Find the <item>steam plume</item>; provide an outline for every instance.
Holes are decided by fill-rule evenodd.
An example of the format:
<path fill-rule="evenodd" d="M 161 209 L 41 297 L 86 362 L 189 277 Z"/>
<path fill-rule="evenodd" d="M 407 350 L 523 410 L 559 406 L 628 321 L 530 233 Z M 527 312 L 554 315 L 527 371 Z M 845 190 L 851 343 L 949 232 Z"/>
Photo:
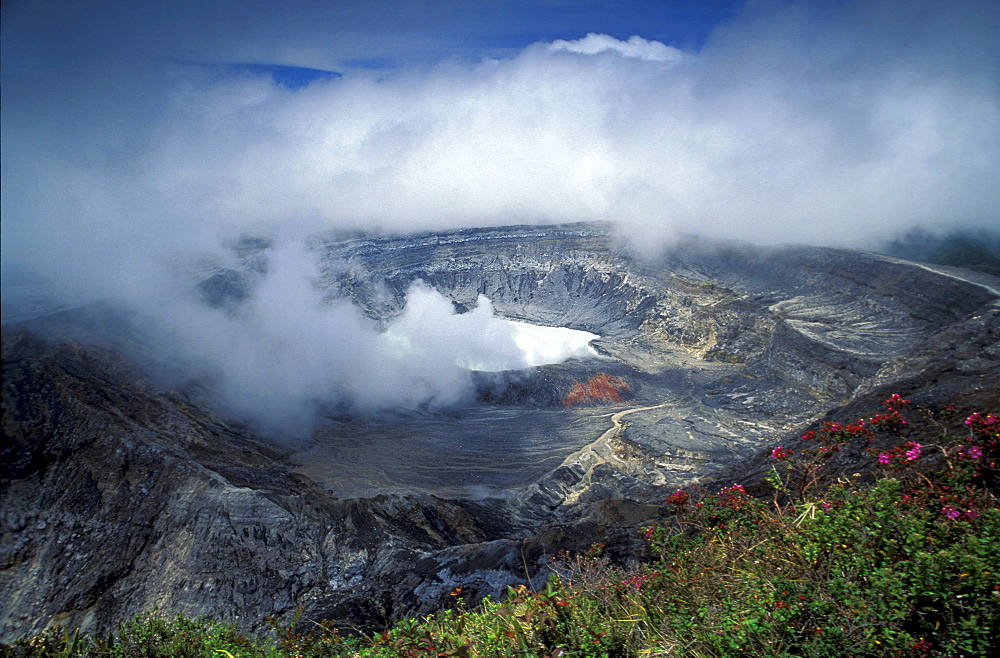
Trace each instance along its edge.
<path fill-rule="evenodd" d="M 258 24 L 247 10 L 202 31 L 180 29 L 201 3 L 176 3 L 177 17 L 129 12 L 112 2 L 122 20 L 65 6 L 61 12 L 5 8 L 2 67 L 4 80 L 2 238 L 5 305 L 24 291 L 13 283 L 44 281 L 45 293 L 76 301 L 105 297 L 163 319 L 190 351 L 225 374 L 227 405 L 271 417 L 294 414 L 310 399 L 341 394 L 361 404 L 453 402 L 465 395 L 464 372 L 433 345 L 438 323 L 477 322 L 488 316 L 484 306 L 463 319 L 426 291 L 417 290 L 394 332 L 380 338 L 347 303 L 322 308 L 311 288 L 306 236 L 333 228 L 401 232 L 524 222 L 611 221 L 637 245 L 652 251 L 682 231 L 770 242 L 790 241 L 863 247 L 914 226 L 994 226 L 1000 223 L 1000 50 L 1000 5 L 980 2 L 752 3 L 693 52 L 638 36 L 622 40 L 596 33 L 534 43 L 512 51 L 402 59 L 395 68 L 355 68 L 348 62 L 380 56 L 367 41 L 319 22 L 266 15 Z M 273 266 L 239 321 L 200 309 L 177 285 L 178 264 L 228 257 L 221 246 L 245 234 L 282 238 Z M 294 89 L 252 69 L 225 67 L 226 62 L 279 62 L 338 72 Z M 404 329 L 427 339 L 402 368 L 387 348 Z M 269 17 L 282 31 L 264 39 Z"/>

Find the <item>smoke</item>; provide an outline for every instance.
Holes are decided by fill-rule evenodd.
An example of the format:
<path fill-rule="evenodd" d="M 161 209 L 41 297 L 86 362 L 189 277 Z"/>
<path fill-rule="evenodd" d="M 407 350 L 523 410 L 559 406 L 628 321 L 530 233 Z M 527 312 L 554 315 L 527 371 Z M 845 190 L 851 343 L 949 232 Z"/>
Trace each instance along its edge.
<path fill-rule="evenodd" d="M 435 410 L 472 402 L 475 394 L 472 371 L 518 370 L 578 358 L 594 358 L 598 354 L 587 344 L 598 335 L 568 329 L 531 327 L 496 317 L 490 300 L 481 296 L 475 308 L 459 315 L 450 299 L 419 281 L 410 286 L 402 313 L 382 333 L 348 301 L 322 302 L 314 282 L 319 278 L 314 255 L 295 242 L 273 249 L 267 256 L 267 271 L 249 297 L 234 309 L 214 308 L 184 296 L 157 314 L 157 325 L 166 328 L 173 354 L 186 362 L 173 365 L 182 378 L 196 375 L 211 388 L 215 403 L 234 418 L 249 419 L 266 431 L 293 434 L 306 433 L 319 412 L 341 411 L 368 413 L 393 408 Z"/>
<path fill-rule="evenodd" d="M 791 242 L 866 247 L 913 227 L 994 226 L 1000 223 L 1000 50 L 1000 6 L 981 2 L 934 3 L 901 2 L 755 2 L 716 29 L 698 51 L 682 50 L 640 35 L 622 40 L 597 32 L 499 50 L 449 42 L 437 31 L 422 39 L 406 32 L 406 15 L 393 15 L 380 36 L 373 20 L 339 29 L 326 10 L 306 2 L 295 17 L 251 10 L 197 14 L 202 3 L 181 3 L 144 12 L 129 3 L 104 3 L 104 13 L 61 5 L 5 9 L 3 48 L 2 250 L 5 305 L 23 292 L 20 283 L 45 281 L 45 294 L 63 299 L 109 298 L 158 318 L 174 332 L 191 361 L 213 366 L 227 407 L 268 419 L 300 414 L 305 405 L 333 397 L 362 406 L 452 404 L 467 396 L 468 364 L 518 361 L 509 326 L 495 324 L 487 304 L 460 316 L 429 290 L 415 289 L 398 323 L 381 336 L 346 302 L 323 306 L 312 287 L 314 260 L 305 246 L 309 235 L 333 229 L 392 233 L 525 222 L 610 221 L 639 248 L 653 253 L 681 232 L 740 238 L 761 243 Z M 245 234 L 272 237 L 280 244 L 252 300 L 234 316 L 206 310 L 178 284 L 178 269 L 201 259 L 223 261 L 231 256 L 222 246 Z M 290 64 L 340 72 L 294 89 L 229 62 Z M 464 341 L 456 353 L 449 337 L 471 335 L 489 329 L 492 352 Z M 357 69 L 348 62 L 385 56 L 395 67 Z"/>

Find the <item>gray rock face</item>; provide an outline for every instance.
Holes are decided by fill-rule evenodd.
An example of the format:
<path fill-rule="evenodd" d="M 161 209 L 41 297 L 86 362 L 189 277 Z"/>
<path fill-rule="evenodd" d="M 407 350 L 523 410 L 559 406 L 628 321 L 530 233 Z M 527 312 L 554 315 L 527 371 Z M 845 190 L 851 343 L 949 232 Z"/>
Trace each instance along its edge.
<path fill-rule="evenodd" d="M 347 295 L 357 302 L 374 318 L 381 320 L 401 310 L 409 284 L 419 279 L 452 298 L 459 308 L 475 306 L 479 294 L 488 296 L 500 314 L 542 325 L 560 326 L 606 334 L 639 327 L 656 300 L 656 291 L 645 286 L 646 280 L 629 271 L 632 262 L 604 228 L 587 224 L 564 227 L 512 227 L 504 229 L 481 229 L 394 239 L 358 239 L 328 243 L 323 251 L 328 273 L 323 280 L 332 295 Z"/>
<path fill-rule="evenodd" d="M 3 506 L 4 538 L 0 559 L 5 638 L 36 631 L 54 620 L 96 631 L 142 611 L 214 613 L 252 627 L 268 615 L 339 593 L 355 598 L 370 591 L 365 579 L 387 569 L 397 573 L 416 559 L 446 547 L 491 541 L 512 533 L 503 511 L 469 501 L 447 501 L 420 494 L 339 500 L 295 472 L 277 452 L 175 398 L 147 389 L 130 372 L 112 369 L 105 360 L 70 346 L 48 346 L 26 333 L 14 333 L 4 338 L 4 430 L 11 459 L 5 461 Z M 387 591 L 384 608 L 365 611 L 368 619 L 383 619 L 401 606 Z"/>
<path fill-rule="evenodd" d="M 309 616 L 370 628 L 441 605 L 456 586 L 473 599 L 538 576 L 551 553 L 602 541 L 620 556 L 638 555 L 636 526 L 663 513 L 657 502 L 679 486 L 753 468 L 753 455 L 819 416 L 862 407 L 886 392 L 1000 409 L 1000 299 L 995 278 L 971 282 L 965 276 L 869 254 L 817 248 L 756 249 L 687 239 L 655 262 L 637 260 L 601 225 L 466 230 L 407 238 L 329 240 L 322 244 L 322 286 L 327 298 L 349 297 L 383 325 L 401 310 L 409 284 L 419 278 L 467 309 L 485 294 L 506 318 L 598 332 L 604 359 L 480 377 L 481 406 L 442 418 L 418 419 L 428 439 L 404 448 L 389 420 L 364 426 L 373 438 L 364 447 L 349 439 L 354 418 L 324 424 L 309 445 L 283 449 L 233 427 L 179 393 L 155 389 L 136 367 L 113 353 L 39 338 L 30 327 L 4 327 L 2 539 L 0 550 L 0 634 L 5 642 L 56 623 L 100 633 L 138 612 L 211 614 L 256 631 L 266 615 L 286 615 L 303 604 Z M 214 270 L 200 288 L 204 303 L 237 307 L 266 269 L 267 242 L 241 244 L 244 269 Z M 629 382 L 623 402 L 579 409 L 562 406 L 570 388 L 603 372 Z M 484 471 L 483 483 L 465 490 L 471 463 Z M 488 439 L 509 450 L 491 462 Z"/>

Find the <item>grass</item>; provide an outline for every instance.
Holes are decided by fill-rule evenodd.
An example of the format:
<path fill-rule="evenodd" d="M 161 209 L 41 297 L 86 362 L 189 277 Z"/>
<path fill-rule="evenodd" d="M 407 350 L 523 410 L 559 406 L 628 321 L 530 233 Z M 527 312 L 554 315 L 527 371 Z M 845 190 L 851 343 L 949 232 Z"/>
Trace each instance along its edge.
<path fill-rule="evenodd" d="M 298 632 L 305 624 L 274 625 L 270 638 L 246 637 L 225 624 L 206 619 L 140 617 L 121 625 L 114 636 L 102 640 L 56 629 L 2 648 L 3 656 L 213 656 L 248 657 L 530 656 L 535 657 L 700 656 L 991 656 L 1000 653 L 1000 512 L 996 496 L 1000 435 L 1000 421 L 993 415 L 947 408 L 931 411 L 893 395 L 878 414 L 849 424 L 828 423 L 804 435 L 797 448 L 775 448 L 768 497 L 752 497 L 738 484 L 715 490 L 690 488 L 666 498 L 674 513 L 642 531 L 653 556 L 642 565 L 610 565 L 598 544 L 582 555 L 555 555 L 548 584 L 544 589 L 510 588 L 504 598 L 467 606 L 456 589 L 453 607 L 419 619 L 404 620 L 379 635 L 344 639 L 330 626 L 317 624 L 310 633 Z M 843 473 L 844 456 L 864 457 L 866 478 Z"/>

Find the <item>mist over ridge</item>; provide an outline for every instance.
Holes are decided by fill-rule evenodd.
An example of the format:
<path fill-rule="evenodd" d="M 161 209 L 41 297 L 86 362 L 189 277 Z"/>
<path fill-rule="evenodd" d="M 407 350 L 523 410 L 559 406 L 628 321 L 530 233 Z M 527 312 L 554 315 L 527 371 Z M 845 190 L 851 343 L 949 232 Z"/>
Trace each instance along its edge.
<path fill-rule="evenodd" d="M 639 528 L 669 527 L 680 489 L 735 490 L 772 500 L 775 447 L 820 461 L 845 492 L 888 473 L 873 455 L 924 444 L 924 458 L 905 469 L 990 456 L 939 446 L 939 426 L 897 425 L 825 453 L 801 436 L 816 428 L 838 442 L 891 400 L 911 400 L 911 418 L 940 408 L 963 433 L 965 410 L 1000 410 L 1000 278 L 1000 110 L 1000 3 L 995 0 L 450 0 L 130 0 L 9 0 L 0 4 L 0 251 L 3 369 L 0 457 L 0 643 L 47 632 L 28 646 L 106 637 L 136 615 L 212 617 L 256 635 L 332 619 L 344 631 L 382 633 L 394 623 L 528 586 L 542 592 L 557 555 L 581 555 L 600 542 L 610 560 L 641 563 L 650 550 Z M 925 521 L 956 523 L 931 497 Z M 917 600 L 913 612 L 936 628 L 937 614 Z M 955 510 L 972 500 L 955 488 Z"/>
<path fill-rule="evenodd" d="M 361 407 L 457 403 L 468 394 L 467 375 L 431 336 L 449 334 L 441 323 L 472 322 L 479 310 L 458 315 L 441 300 L 415 294 L 432 313 L 413 323 L 436 349 L 414 349 L 403 366 L 358 307 L 317 292 L 316 236 L 332 232 L 402 235 L 467 227 L 609 221 L 634 250 L 654 257 L 681 232 L 747 240 L 758 244 L 801 243 L 868 248 L 915 225 L 987 227 L 1000 225 L 1000 53 L 1000 7 L 986 2 L 902 2 L 751 3 L 717 26 L 697 50 L 637 35 L 565 34 L 497 52 L 485 48 L 398 59 L 382 69 L 348 64 L 379 52 L 346 51 L 348 39 L 330 22 L 281 34 L 287 39 L 244 39 L 260 27 L 243 14 L 217 39 L 197 27 L 174 44 L 152 15 L 130 14 L 121 30 L 104 27 L 124 5 L 112 3 L 84 19 L 101 39 L 66 38 L 72 11 L 49 18 L 31 10 L 5 9 L 2 65 L 4 82 L 2 202 L 3 297 L 6 305 L 41 295 L 71 305 L 105 299 L 152 319 L 172 337 L 168 360 L 214 370 L 228 407 L 268 418 L 296 417 L 314 400 L 345 395 Z M 218 268 L 237 259 L 230 246 L 248 235 L 274 243 L 246 304 L 235 311 L 205 307 L 188 274 L 202 262 Z M 291 90 L 266 73 L 234 73 L 225 66 L 235 62 L 309 67 L 340 73 Z M 178 13 L 198 19 L 199 9 L 182 3 Z"/>
<path fill-rule="evenodd" d="M 599 355 L 588 345 L 597 335 L 568 329 L 537 327 L 497 317 L 489 299 L 481 294 L 473 307 L 459 313 L 451 299 L 417 279 L 408 286 L 401 311 L 377 323 L 347 297 L 324 302 L 315 263 L 318 255 L 293 247 L 289 250 L 277 249 L 266 253 L 266 272 L 238 304 L 226 307 L 183 300 L 145 318 L 161 330 L 158 344 L 149 346 L 158 361 L 170 360 L 176 386 L 191 379 L 208 392 L 207 402 L 236 421 L 247 422 L 264 433 L 288 436 L 305 436 L 324 413 L 371 414 L 390 410 L 439 411 L 475 402 L 474 371 L 515 371 L 577 359 L 592 359 Z"/>

